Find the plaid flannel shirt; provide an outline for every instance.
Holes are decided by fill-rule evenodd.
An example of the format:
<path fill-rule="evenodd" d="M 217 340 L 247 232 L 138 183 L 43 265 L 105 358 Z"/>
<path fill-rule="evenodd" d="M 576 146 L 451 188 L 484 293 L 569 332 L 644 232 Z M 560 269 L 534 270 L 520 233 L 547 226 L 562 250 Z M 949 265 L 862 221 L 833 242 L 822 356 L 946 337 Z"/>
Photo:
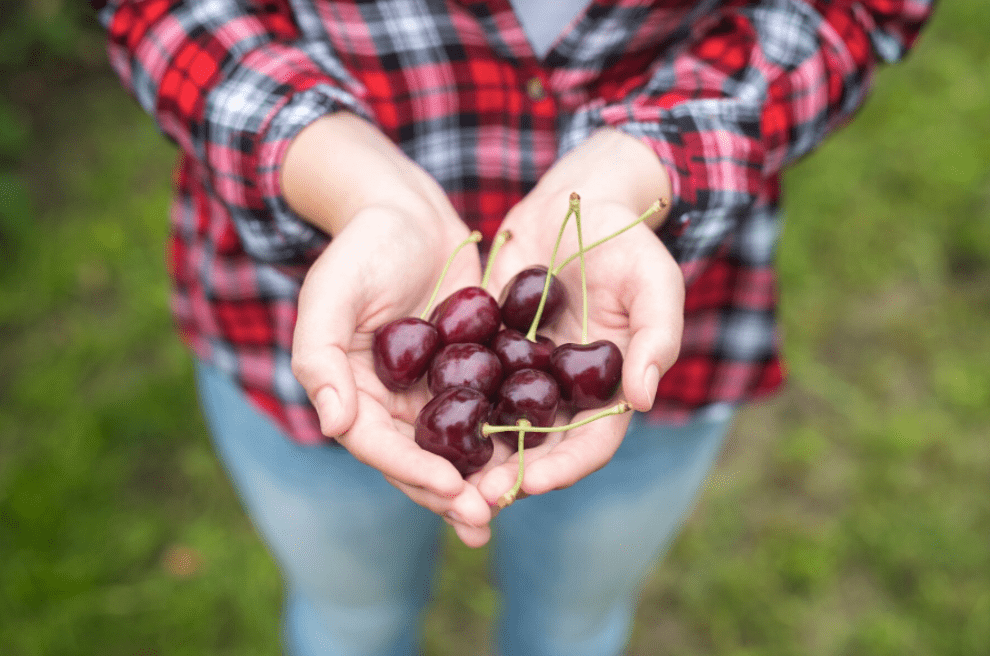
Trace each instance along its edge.
<path fill-rule="evenodd" d="M 876 65 L 901 59 L 930 15 L 931 0 L 801 1 L 595 0 L 575 19 L 542 59 L 534 54 L 508 0 L 197 0 L 109 0 L 98 14 L 109 34 L 109 59 L 124 84 L 180 150 L 168 253 L 175 320 L 184 340 L 196 354 L 233 375 L 250 398 L 300 443 L 322 441 L 314 411 L 289 366 L 298 291 L 307 267 L 329 238 L 291 211 L 280 193 L 278 172 L 288 143 L 303 127 L 329 112 L 346 109 L 372 121 L 441 184 L 465 222 L 491 240 L 507 210 L 527 193 L 556 159 L 603 126 L 613 126 L 648 142 L 671 174 L 674 206 L 659 235 L 682 267 L 688 285 L 681 356 L 660 382 L 652 418 L 676 421 L 711 403 L 738 403 L 773 392 L 784 379 L 777 328 L 774 259 L 779 230 L 780 172 L 850 118 L 866 97 Z"/>

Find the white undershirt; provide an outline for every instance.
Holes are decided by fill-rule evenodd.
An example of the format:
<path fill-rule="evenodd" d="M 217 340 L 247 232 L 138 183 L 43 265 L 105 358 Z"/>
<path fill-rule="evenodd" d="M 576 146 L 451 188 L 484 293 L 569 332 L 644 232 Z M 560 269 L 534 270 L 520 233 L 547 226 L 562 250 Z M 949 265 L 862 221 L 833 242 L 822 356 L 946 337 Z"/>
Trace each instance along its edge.
<path fill-rule="evenodd" d="M 530 42 L 535 53 L 540 57 L 544 57 L 565 28 L 590 4 L 590 0 L 510 0 L 517 17 Z"/>

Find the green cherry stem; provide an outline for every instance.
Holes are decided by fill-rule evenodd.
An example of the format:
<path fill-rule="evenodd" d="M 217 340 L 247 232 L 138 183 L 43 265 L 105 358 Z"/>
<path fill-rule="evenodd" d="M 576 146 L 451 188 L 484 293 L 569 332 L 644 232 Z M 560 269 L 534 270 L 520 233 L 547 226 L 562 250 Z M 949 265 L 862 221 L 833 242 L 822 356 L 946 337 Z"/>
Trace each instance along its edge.
<path fill-rule="evenodd" d="M 448 258 L 442 270 L 436 285 L 426 307 L 421 314 L 419 318 L 425 321 L 435 301 L 444 278 L 458 252 L 469 243 L 478 243 L 482 238 L 482 233 L 479 231 L 472 231 L 468 237 L 455 248 Z"/>
<path fill-rule="evenodd" d="M 551 271 L 553 270 L 556 257 L 564 232 L 565 227 L 573 213 L 573 205 L 569 205 L 568 211 L 563 220 L 552 252 L 542 294 L 534 318 L 526 335 L 527 339 L 532 342 L 536 342 L 536 334 L 538 327 L 545 305 L 551 280 Z"/>
<path fill-rule="evenodd" d="M 523 461 L 525 430 L 520 430 L 518 438 L 518 469 L 517 478 L 513 487 L 499 498 L 496 504 L 499 509 L 503 509 L 512 503 L 516 498 L 521 487 L 524 473 L 524 459 Z M 527 428 L 531 426 L 531 422 L 522 417 L 517 423 L 516 428 Z"/>
<path fill-rule="evenodd" d="M 670 203 L 665 199 L 661 198 L 653 203 L 641 216 L 629 224 L 613 233 L 598 240 L 587 246 L 584 250 L 585 253 L 630 229 L 664 208 Z M 557 275 L 563 267 L 580 256 L 580 251 L 573 254 L 552 270 L 553 275 Z"/>
<path fill-rule="evenodd" d="M 580 259 L 581 291 L 582 293 L 582 321 L 581 344 L 587 344 L 588 320 L 588 302 L 586 272 L 585 256 L 580 215 L 580 197 L 576 192 L 572 192 L 570 199 L 570 204 L 574 213 L 578 240 L 578 252 Z"/>
<path fill-rule="evenodd" d="M 488 283 L 492 272 L 493 263 L 498 252 L 505 243 L 513 237 L 511 231 L 505 230 L 498 233 L 494 239 L 491 247 L 481 283 L 481 288 L 487 288 Z"/>
<path fill-rule="evenodd" d="M 531 426 L 526 428 L 526 432 L 538 432 L 547 433 L 564 432 L 590 423 L 606 417 L 622 414 L 631 410 L 632 408 L 628 402 L 623 401 L 609 408 L 600 411 L 582 420 L 561 426 L 542 427 L 538 426 Z M 519 430 L 519 425 L 503 426 L 484 424 L 481 430 L 483 436 L 489 436 L 495 433 L 512 432 Z"/>

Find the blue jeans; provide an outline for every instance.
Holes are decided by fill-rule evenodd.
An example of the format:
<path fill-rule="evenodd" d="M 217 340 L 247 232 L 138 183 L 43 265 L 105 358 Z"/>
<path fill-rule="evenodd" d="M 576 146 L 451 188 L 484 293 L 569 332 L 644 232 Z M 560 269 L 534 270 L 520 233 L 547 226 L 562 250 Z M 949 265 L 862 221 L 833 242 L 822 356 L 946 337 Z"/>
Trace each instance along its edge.
<path fill-rule="evenodd" d="M 345 449 L 331 446 L 300 446 L 290 441 L 268 418 L 252 407 L 230 378 L 201 362 L 196 369 L 201 401 L 217 452 L 255 525 L 276 560 L 287 587 L 283 629 L 286 651 L 294 656 L 386 656 L 418 653 L 421 616 L 428 602 L 444 524 L 437 516 L 412 502 L 374 470 L 355 460 Z M 652 426 L 636 415 L 622 445 L 608 465 L 569 488 L 518 501 L 495 518 L 489 552 L 493 581 L 501 596 L 495 647 L 502 656 L 601 656 L 619 654 L 627 642 L 641 586 L 685 518 L 718 453 L 732 414 L 728 412 L 680 426 Z"/>

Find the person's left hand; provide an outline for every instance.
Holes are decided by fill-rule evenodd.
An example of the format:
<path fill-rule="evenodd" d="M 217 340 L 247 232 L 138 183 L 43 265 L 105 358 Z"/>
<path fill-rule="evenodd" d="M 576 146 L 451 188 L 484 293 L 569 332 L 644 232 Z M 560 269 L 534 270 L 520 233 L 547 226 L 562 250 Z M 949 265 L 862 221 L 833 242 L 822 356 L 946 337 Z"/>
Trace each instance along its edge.
<path fill-rule="evenodd" d="M 526 197 L 510 211 L 499 230 L 510 230 L 513 235 L 494 260 L 489 288 L 495 297 L 518 271 L 535 264 L 547 266 L 573 191 L 579 194 L 583 237 L 585 246 L 633 222 L 656 200 L 670 197 L 670 181 L 663 166 L 647 145 L 617 130 L 604 129 L 557 162 Z M 587 342 L 609 339 L 623 352 L 622 385 L 617 400 L 624 399 L 637 411 L 647 411 L 652 407 L 659 377 L 677 358 L 683 326 L 684 284 L 680 269 L 654 231 L 666 216 L 665 210 L 585 254 L 588 304 Z M 520 497 L 567 487 L 604 466 L 618 449 L 632 416 L 628 413 L 604 418 L 565 433 L 550 433 L 542 445 L 525 451 L 523 484 Z M 568 307 L 550 330 L 540 330 L 557 344 L 582 342 L 581 271 L 577 257 L 558 274 L 568 293 Z M 490 505 L 514 485 L 518 470 L 518 460 L 499 449 L 503 463 L 489 466 L 476 485 Z M 568 224 L 555 260 L 557 264 L 579 250 L 574 218 Z M 577 413 L 575 420 L 594 414 L 595 409 Z"/>

